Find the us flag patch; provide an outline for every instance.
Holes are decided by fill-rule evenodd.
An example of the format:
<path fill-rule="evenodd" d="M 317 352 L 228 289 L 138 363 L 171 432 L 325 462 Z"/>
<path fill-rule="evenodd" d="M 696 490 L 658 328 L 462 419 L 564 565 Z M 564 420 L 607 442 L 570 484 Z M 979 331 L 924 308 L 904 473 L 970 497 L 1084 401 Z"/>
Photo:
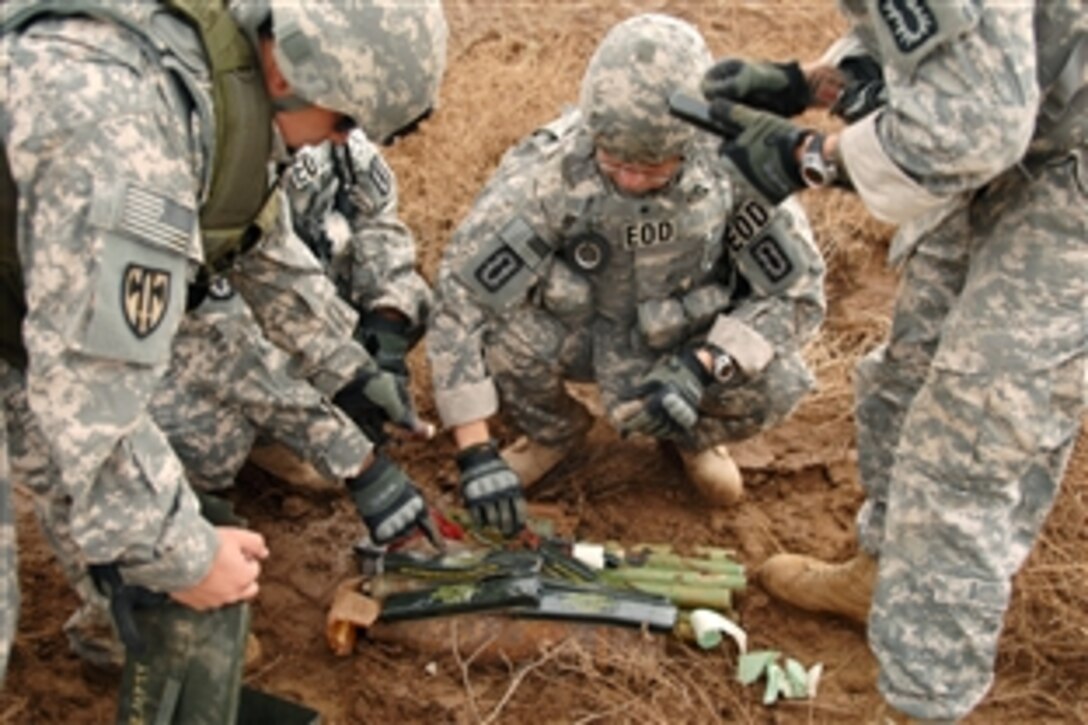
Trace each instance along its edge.
<path fill-rule="evenodd" d="M 136 264 L 127 264 L 122 279 L 122 308 L 125 321 L 132 332 L 140 339 L 145 338 L 155 331 L 165 317 L 169 304 L 171 284 L 171 274 L 167 271 L 151 268 Z"/>
<path fill-rule="evenodd" d="M 165 197 L 135 185 L 129 185 L 126 189 L 119 227 L 136 237 L 156 241 L 185 252 L 188 248 L 193 228 L 194 214 L 190 209 Z"/>

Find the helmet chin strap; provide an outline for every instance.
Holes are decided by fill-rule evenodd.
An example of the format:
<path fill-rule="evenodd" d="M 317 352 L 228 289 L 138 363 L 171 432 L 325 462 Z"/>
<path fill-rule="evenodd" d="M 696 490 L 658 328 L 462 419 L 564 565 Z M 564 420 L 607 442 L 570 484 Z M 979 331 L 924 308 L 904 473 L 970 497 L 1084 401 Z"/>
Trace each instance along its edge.
<path fill-rule="evenodd" d="M 281 112 L 291 112 L 305 109 L 314 106 L 310 102 L 294 93 L 277 98 L 270 99 L 274 111 L 278 113 Z"/>

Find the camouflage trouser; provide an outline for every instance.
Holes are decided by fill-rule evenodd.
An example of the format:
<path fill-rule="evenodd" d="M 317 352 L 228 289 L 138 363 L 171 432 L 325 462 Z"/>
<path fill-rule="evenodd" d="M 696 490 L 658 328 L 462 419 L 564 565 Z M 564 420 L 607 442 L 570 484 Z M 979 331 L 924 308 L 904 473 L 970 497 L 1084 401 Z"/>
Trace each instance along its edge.
<path fill-rule="evenodd" d="M 18 373 L 4 361 L 0 359 L 0 684 L 3 683 L 16 628 L 19 605 L 19 597 L 14 500 L 8 455 L 7 402 L 10 392 L 20 387 Z"/>
<path fill-rule="evenodd" d="M 356 474 L 372 444 L 349 419 L 307 382 L 290 377 L 288 355 L 267 341 L 241 297 L 231 294 L 207 299 L 183 320 L 174 342 L 170 368 L 151 405 L 152 417 L 167 435 L 195 487 L 213 491 L 231 486 L 258 436 L 284 445 L 332 481 Z"/>
<path fill-rule="evenodd" d="M 891 706 L 921 719 L 954 719 L 964 716 L 982 699 L 991 684 L 997 643 L 1010 596 L 1011 579 L 1026 558 L 1053 503 L 1088 401 L 1088 225 L 1087 170 L 1069 157 L 1035 169 L 1033 182 L 1016 169 L 992 185 L 965 210 L 931 233 L 910 259 L 895 311 L 890 341 L 859 364 L 857 406 L 859 463 L 869 499 L 858 516 L 861 546 L 879 555 L 880 563 L 869 627 L 869 642 L 881 665 L 880 689 Z"/>
<path fill-rule="evenodd" d="M 565 381 L 597 383 L 605 409 L 611 413 L 619 403 L 631 398 L 640 380 L 663 353 L 650 351 L 631 328 L 620 328 L 599 319 L 590 324 L 568 327 L 552 314 L 538 308 L 523 307 L 505 319 L 486 341 L 487 364 L 501 394 L 503 414 L 534 440 L 550 445 L 565 445 L 581 437 L 593 423 L 589 412 L 566 391 Z M 761 375 L 730 386 L 713 384 L 706 390 L 692 446 L 698 451 L 720 443 L 743 440 L 784 420 L 814 383 L 800 353 L 776 357 Z"/>

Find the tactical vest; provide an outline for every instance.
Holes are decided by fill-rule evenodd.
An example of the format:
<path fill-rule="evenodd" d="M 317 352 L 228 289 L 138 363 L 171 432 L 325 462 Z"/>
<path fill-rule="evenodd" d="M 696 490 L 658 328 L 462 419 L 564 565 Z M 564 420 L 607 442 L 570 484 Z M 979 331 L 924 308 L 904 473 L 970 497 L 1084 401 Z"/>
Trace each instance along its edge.
<path fill-rule="evenodd" d="M 164 0 L 163 7 L 197 31 L 209 67 L 211 84 L 211 104 L 200 80 L 188 74 L 184 63 L 168 61 L 173 53 L 168 39 L 151 36 L 151 31 L 123 11 L 103 3 L 42 0 L 11 12 L 0 27 L 0 34 L 15 32 L 46 16 L 88 16 L 123 25 L 148 44 L 163 61 L 187 95 L 205 130 L 214 128 L 214 138 L 204 134 L 205 158 L 212 159 L 204 174 L 200 220 L 206 268 L 222 268 L 271 227 L 278 213 L 278 197 L 268 186 L 268 164 L 272 141 L 272 111 L 254 48 L 228 12 L 225 0 Z M 17 255 L 17 193 L 4 152 L 0 164 L 0 314 L 0 357 L 20 368 L 26 368 L 26 354 L 21 335 L 21 325 L 26 312 L 21 266 Z"/>

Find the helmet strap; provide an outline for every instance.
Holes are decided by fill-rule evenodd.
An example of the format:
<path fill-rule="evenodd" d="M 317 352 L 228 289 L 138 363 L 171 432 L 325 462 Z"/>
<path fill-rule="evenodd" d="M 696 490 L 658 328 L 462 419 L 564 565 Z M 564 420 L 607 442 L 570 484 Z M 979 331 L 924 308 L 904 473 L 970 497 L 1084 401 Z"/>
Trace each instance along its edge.
<path fill-rule="evenodd" d="M 285 96 L 271 99 L 272 107 L 275 112 L 291 112 L 313 107 L 312 103 L 294 93 Z"/>

